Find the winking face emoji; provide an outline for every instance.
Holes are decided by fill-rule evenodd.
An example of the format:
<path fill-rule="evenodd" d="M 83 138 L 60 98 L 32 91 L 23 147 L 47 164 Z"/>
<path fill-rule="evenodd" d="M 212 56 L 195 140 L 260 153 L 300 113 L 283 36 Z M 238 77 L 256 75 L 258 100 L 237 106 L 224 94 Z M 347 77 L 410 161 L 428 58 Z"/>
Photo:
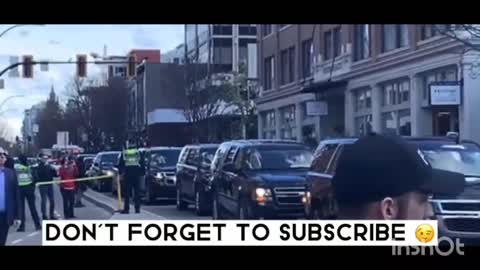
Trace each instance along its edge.
<path fill-rule="evenodd" d="M 424 243 L 428 243 L 433 239 L 435 234 L 434 229 L 431 225 L 427 224 L 420 224 L 416 229 L 416 237 L 420 242 Z"/>

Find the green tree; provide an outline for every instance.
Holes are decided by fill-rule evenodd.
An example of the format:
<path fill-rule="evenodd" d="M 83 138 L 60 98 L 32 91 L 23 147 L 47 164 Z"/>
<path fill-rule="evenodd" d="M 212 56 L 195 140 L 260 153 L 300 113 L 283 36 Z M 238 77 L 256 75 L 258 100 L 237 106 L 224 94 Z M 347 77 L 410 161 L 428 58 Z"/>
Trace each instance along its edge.
<path fill-rule="evenodd" d="M 222 81 L 223 92 L 224 92 L 223 96 L 228 108 L 230 108 L 236 114 L 240 115 L 240 119 L 242 128 L 242 138 L 244 139 L 257 138 L 256 123 L 257 123 L 256 114 L 256 108 L 254 100 L 257 96 L 256 86 L 254 81 L 249 80 L 246 73 L 245 65 L 239 65 L 239 72 L 232 72 L 230 76 L 225 76 Z"/>

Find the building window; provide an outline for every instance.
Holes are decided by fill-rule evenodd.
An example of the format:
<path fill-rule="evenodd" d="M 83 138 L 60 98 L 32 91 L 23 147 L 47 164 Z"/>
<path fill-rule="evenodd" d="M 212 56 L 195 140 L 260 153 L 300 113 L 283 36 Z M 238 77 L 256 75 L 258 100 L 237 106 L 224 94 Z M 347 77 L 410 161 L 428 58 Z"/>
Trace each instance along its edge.
<path fill-rule="evenodd" d="M 384 84 L 382 90 L 382 106 L 396 105 L 404 103 L 408 103 L 410 99 L 410 84 L 408 79 L 400 81 Z"/>
<path fill-rule="evenodd" d="M 333 29 L 333 45 L 334 57 L 340 56 L 341 52 L 341 32 L 340 27 Z"/>
<path fill-rule="evenodd" d="M 387 52 L 399 48 L 408 46 L 408 25 L 404 24 L 386 24 L 382 26 L 382 52 Z"/>
<path fill-rule="evenodd" d="M 239 27 L 239 35 L 246 35 L 255 36 L 257 34 L 256 27 L 255 25 L 247 24 L 240 24 Z"/>
<path fill-rule="evenodd" d="M 272 33 L 272 24 L 266 24 L 262 25 L 262 36 L 264 37 Z"/>
<path fill-rule="evenodd" d="M 281 114 L 281 139 L 287 139 L 296 140 L 296 131 L 295 110 L 295 106 L 287 106 L 289 107 L 285 107 L 280 110 Z"/>
<path fill-rule="evenodd" d="M 302 78 L 306 78 L 312 75 L 313 52 L 313 44 L 311 39 L 302 42 Z"/>
<path fill-rule="evenodd" d="M 372 103 L 371 94 L 371 89 L 361 89 L 363 90 L 359 90 L 355 91 L 355 96 L 354 94 L 355 102 L 355 111 L 359 111 L 367 109 L 371 109 L 371 101 Z"/>
<path fill-rule="evenodd" d="M 218 25 L 213 25 L 213 34 L 216 35 L 232 35 L 232 29 L 233 25 L 231 24 L 216 24 Z M 208 34 L 208 28 L 206 32 L 205 30 L 204 33 Z M 200 32 L 199 30 L 198 32 Z M 201 43 L 200 41 L 199 43 Z"/>
<path fill-rule="evenodd" d="M 356 134 L 359 136 L 361 136 L 369 134 L 371 131 L 372 133 L 372 116 L 371 114 L 367 114 L 367 115 L 360 116 L 355 118 L 355 126 Z"/>
<path fill-rule="evenodd" d="M 424 100 L 428 99 L 428 95 L 429 87 L 430 84 L 435 82 L 450 81 L 457 81 L 457 71 L 456 67 L 453 67 L 443 70 L 429 73 L 424 76 L 423 77 L 423 98 Z"/>
<path fill-rule="evenodd" d="M 296 48 L 292 47 L 281 51 L 281 60 L 280 58 L 281 64 L 281 85 L 284 85 L 293 82 L 295 77 L 295 49 Z"/>
<path fill-rule="evenodd" d="M 331 30 L 324 33 L 324 52 L 325 60 L 331 59 L 340 55 L 341 53 L 341 29 L 342 28 L 338 27 L 332 30 Z"/>
<path fill-rule="evenodd" d="M 367 24 L 362 24 L 358 25 L 354 25 L 354 33 L 355 37 L 354 44 L 354 57 L 355 61 L 361 60 L 370 57 L 370 26 Z"/>
<path fill-rule="evenodd" d="M 274 85 L 275 64 L 274 57 L 275 56 L 273 56 L 265 58 L 264 63 L 264 88 L 265 90 L 272 89 Z"/>
<path fill-rule="evenodd" d="M 422 24 L 424 25 L 420 25 L 420 40 L 424 40 L 440 35 L 449 29 L 450 25 L 448 24 Z"/>
<path fill-rule="evenodd" d="M 382 114 L 382 133 L 387 134 L 394 134 L 404 136 L 411 136 L 411 124 L 410 109 L 406 109 L 404 110 L 395 111 L 387 112 Z"/>
<path fill-rule="evenodd" d="M 266 139 L 274 139 L 276 135 L 275 130 L 276 126 L 275 125 L 275 111 L 271 110 L 273 111 L 269 111 L 262 114 L 263 128 L 262 137 Z"/>

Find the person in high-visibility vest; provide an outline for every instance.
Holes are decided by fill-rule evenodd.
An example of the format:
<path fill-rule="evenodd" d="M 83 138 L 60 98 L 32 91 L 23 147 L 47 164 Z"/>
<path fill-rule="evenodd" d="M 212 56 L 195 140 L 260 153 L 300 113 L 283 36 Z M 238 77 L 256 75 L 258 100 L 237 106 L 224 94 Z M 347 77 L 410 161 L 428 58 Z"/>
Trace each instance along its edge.
<path fill-rule="evenodd" d="M 140 190 L 140 184 L 141 178 L 145 173 L 144 159 L 143 156 L 138 149 L 134 148 L 127 147 L 132 145 L 127 143 L 126 147 L 123 151 L 119 163 L 119 172 L 123 175 L 124 179 L 125 192 L 124 193 L 124 210 L 120 213 L 129 214 L 131 192 L 133 192 L 133 196 L 135 208 L 135 212 L 138 213 L 140 212 L 141 199 Z"/>
<path fill-rule="evenodd" d="M 19 163 L 15 165 L 15 170 L 17 174 L 18 183 L 20 192 L 20 209 L 21 217 L 20 215 L 21 224 L 17 231 L 20 232 L 25 232 L 25 200 L 27 201 L 34 224 L 36 230 L 40 230 L 41 226 L 40 219 L 36 208 L 35 197 L 35 185 L 32 174 L 25 155 L 21 155 L 18 157 Z"/>

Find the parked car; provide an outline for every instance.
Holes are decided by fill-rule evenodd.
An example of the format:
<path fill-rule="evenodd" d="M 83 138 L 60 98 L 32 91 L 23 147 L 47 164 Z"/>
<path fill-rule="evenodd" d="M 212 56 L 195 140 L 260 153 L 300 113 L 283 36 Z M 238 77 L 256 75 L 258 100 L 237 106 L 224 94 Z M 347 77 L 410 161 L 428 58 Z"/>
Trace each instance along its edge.
<path fill-rule="evenodd" d="M 90 168 L 87 172 L 87 176 L 92 177 L 96 176 L 111 175 L 113 178 L 118 177 L 118 172 L 115 167 L 117 167 L 120 159 L 120 151 L 111 151 L 109 152 L 102 152 L 98 153 L 93 161 L 93 163 Z M 93 189 L 104 192 L 112 191 L 112 187 L 116 181 L 102 179 L 100 180 L 96 180 L 92 182 L 93 186 Z"/>
<path fill-rule="evenodd" d="M 413 144 L 419 149 L 434 168 L 459 172 L 465 175 L 466 179 L 465 191 L 457 196 L 434 195 L 431 201 L 434 214 L 439 223 L 439 236 L 448 236 L 452 238 L 461 238 L 464 242 L 469 241 L 480 243 L 480 150 L 456 142 L 444 137 L 404 137 L 408 142 Z M 312 219 L 335 219 L 337 210 L 334 196 L 331 186 L 331 180 L 335 172 L 338 160 L 344 150 L 356 141 L 356 138 L 342 138 L 344 139 L 328 140 L 322 141 L 315 152 L 313 162 L 307 177 L 307 191 L 304 199 L 306 217 Z"/>
<path fill-rule="evenodd" d="M 150 203 L 154 202 L 158 197 L 169 198 L 175 198 L 176 190 L 175 186 L 176 182 L 176 167 L 179 155 L 182 148 L 178 147 L 152 147 L 144 151 L 146 168 L 144 197 L 147 202 Z"/>
<path fill-rule="evenodd" d="M 295 141 L 273 140 L 241 140 L 222 143 L 216 153 L 211 166 L 213 176 L 212 181 L 213 192 L 212 197 L 212 213 L 213 219 L 222 219 L 230 216 L 240 219 L 261 219 L 299 217 L 304 217 L 304 213 L 302 200 L 305 190 L 305 179 L 312 160 L 312 153 L 308 146 Z"/>
<path fill-rule="evenodd" d="M 197 145 L 188 145 L 183 148 L 177 164 L 177 169 L 176 178 L 177 182 L 176 189 L 176 204 L 178 210 L 183 210 L 187 208 L 189 204 L 194 204 L 196 215 L 204 215 L 211 211 L 211 175 L 210 168 L 211 162 L 219 145 L 217 144 L 199 144 Z"/>

